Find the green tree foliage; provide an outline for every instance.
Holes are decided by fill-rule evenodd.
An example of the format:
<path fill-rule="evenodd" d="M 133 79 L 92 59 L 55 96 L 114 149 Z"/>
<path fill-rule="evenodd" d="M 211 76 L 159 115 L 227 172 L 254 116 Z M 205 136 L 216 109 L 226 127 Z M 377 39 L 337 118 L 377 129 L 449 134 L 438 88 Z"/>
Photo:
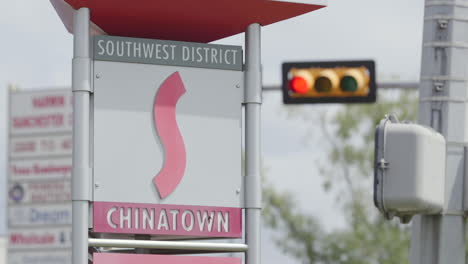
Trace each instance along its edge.
<path fill-rule="evenodd" d="M 337 200 L 343 210 L 342 214 L 346 223 L 346 228 L 341 230 L 325 231 L 320 223 L 327 220 L 319 217 L 304 214 L 297 206 L 292 195 L 276 191 L 273 186 L 266 184 L 264 188 L 264 199 L 265 203 L 264 218 L 266 224 L 277 232 L 276 243 L 283 252 L 292 256 L 302 263 L 319 264 L 323 263 L 332 264 L 338 263 L 349 264 L 397 264 L 408 263 L 409 234 L 407 226 L 400 225 L 397 221 L 385 221 L 373 206 L 371 193 L 375 126 L 387 113 L 394 113 L 402 120 L 415 121 L 417 113 L 417 96 L 415 92 L 408 91 L 380 94 L 380 101 L 375 104 L 346 105 L 329 115 L 322 113 L 321 123 L 322 133 L 330 145 L 328 156 L 325 160 L 319 161 L 317 165 L 323 177 L 325 189 L 338 193 Z M 307 121 L 307 115 L 301 117 Z"/>

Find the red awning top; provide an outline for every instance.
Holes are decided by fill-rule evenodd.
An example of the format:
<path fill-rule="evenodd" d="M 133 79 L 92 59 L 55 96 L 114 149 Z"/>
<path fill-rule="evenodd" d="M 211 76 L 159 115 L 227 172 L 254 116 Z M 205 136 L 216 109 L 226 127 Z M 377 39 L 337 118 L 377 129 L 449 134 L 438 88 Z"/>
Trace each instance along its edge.
<path fill-rule="evenodd" d="M 110 35 L 171 40 L 198 42 L 206 43 L 243 32 L 250 23 L 258 23 L 264 26 L 316 10 L 325 6 L 325 0 L 310 0 L 305 3 L 294 3 L 289 0 L 282 1 L 274 0 L 149 0 L 50 0 L 53 4 L 67 28 L 71 32 L 71 12 L 70 8 L 77 9 L 84 7 L 90 8 L 92 22 L 103 31 Z"/>

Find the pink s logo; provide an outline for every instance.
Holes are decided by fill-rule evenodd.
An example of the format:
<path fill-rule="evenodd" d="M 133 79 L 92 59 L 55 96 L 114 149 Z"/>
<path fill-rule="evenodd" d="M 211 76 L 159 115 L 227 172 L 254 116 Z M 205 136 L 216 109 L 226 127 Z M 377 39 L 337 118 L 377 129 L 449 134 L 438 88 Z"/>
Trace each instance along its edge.
<path fill-rule="evenodd" d="M 180 76 L 179 72 L 175 72 L 168 77 L 162 84 L 157 93 L 154 105 L 154 123 L 165 152 L 165 159 L 162 168 L 153 181 L 162 199 L 166 197 L 173 192 L 180 182 L 184 174 L 186 166 L 186 152 L 184 142 L 178 127 L 176 120 L 176 105 L 181 96 L 186 92 L 184 85 Z"/>

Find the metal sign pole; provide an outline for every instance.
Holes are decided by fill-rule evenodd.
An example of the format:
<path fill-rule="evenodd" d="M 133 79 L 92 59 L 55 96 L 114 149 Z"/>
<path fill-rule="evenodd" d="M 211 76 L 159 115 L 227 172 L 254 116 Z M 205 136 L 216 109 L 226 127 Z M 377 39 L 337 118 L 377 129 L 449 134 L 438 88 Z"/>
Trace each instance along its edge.
<path fill-rule="evenodd" d="M 261 66 L 261 46 L 260 38 L 261 28 L 259 24 L 250 24 L 246 31 L 245 50 L 246 48 L 245 65 L 245 116 L 246 120 L 245 125 L 245 204 L 246 210 L 245 212 L 246 222 L 245 236 L 248 247 L 246 255 L 246 264 L 260 264 L 260 237 L 261 215 L 261 162 L 260 158 L 261 150 L 261 105 L 262 101 Z"/>
<path fill-rule="evenodd" d="M 75 12 L 74 19 L 74 54 L 72 68 L 73 113 L 73 159 L 72 184 L 72 264 L 88 264 L 88 215 L 90 196 L 90 177 L 91 173 L 90 164 L 90 117 L 91 69 L 89 27 L 90 11 L 86 8 L 81 8 Z"/>
<path fill-rule="evenodd" d="M 447 151 L 445 181 L 445 201 L 444 210 L 441 215 L 426 215 L 416 216 L 413 221 L 410 254 L 410 263 L 415 264 L 430 264 L 465 263 L 465 223 L 463 202 L 464 196 L 465 153 L 464 148 L 468 140 L 467 132 L 468 128 L 466 120 L 468 116 L 466 110 L 468 106 L 467 97 L 467 84 L 466 62 L 468 58 L 466 36 L 468 29 L 466 11 L 468 6 L 465 2 L 451 1 L 441 1 L 425 0 L 425 9 L 421 80 L 419 91 L 420 100 L 419 109 L 419 123 L 432 127 L 444 135 L 447 143 Z"/>

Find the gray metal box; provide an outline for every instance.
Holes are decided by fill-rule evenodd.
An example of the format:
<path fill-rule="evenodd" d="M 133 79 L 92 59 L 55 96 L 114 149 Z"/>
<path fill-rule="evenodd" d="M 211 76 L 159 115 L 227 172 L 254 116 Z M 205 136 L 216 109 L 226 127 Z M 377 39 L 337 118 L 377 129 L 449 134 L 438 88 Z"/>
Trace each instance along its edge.
<path fill-rule="evenodd" d="M 413 214 L 431 214 L 441 212 L 444 202 L 444 186 L 446 155 L 446 144 L 443 136 L 430 128 L 415 124 L 405 123 L 399 123 L 396 117 L 391 116 L 382 120 L 376 129 L 375 150 L 374 202 L 377 208 L 384 214 L 387 219 L 397 216 L 401 218 L 402 222 L 409 222 Z"/>

